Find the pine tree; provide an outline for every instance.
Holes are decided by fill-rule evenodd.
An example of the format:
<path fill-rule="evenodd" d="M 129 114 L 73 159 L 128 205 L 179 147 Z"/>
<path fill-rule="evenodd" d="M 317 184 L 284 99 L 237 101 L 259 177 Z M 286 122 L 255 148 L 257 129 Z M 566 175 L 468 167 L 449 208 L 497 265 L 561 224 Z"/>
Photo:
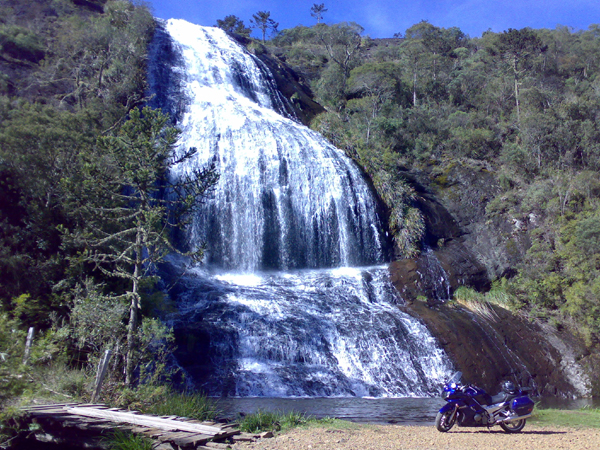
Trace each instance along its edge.
<path fill-rule="evenodd" d="M 317 23 L 320 24 L 323 17 L 323 13 L 327 11 L 328 11 L 323 3 L 319 4 L 314 4 L 311 8 L 311 16 L 317 19 Z"/>
<path fill-rule="evenodd" d="M 127 335 L 126 384 L 131 385 L 136 362 L 136 333 L 140 318 L 140 283 L 167 254 L 174 252 L 182 253 L 172 243 L 172 229 L 184 227 L 191 214 L 207 195 L 218 179 L 214 165 L 195 170 L 175 181 L 170 179 L 169 172 L 175 166 L 190 160 L 197 151 L 192 148 L 178 156 L 175 147 L 180 131 L 168 125 L 168 116 L 146 106 L 141 112 L 136 108 L 131 111 L 129 120 L 113 135 L 101 137 L 98 142 L 97 154 L 88 155 L 84 167 L 83 181 L 78 195 L 80 204 L 77 210 L 85 226 L 72 234 L 73 242 L 87 248 L 84 258 L 86 262 L 91 263 L 106 276 L 124 279 L 130 285 L 121 297 L 129 301 L 129 317 Z M 202 247 L 185 254 L 195 259 L 202 258 Z"/>
<path fill-rule="evenodd" d="M 266 40 L 266 34 L 267 30 L 271 30 L 276 33 L 279 24 L 270 18 L 270 12 L 266 11 L 260 11 L 252 16 L 254 17 L 250 21 L 253 28 L 258 28 L 262 33 L 262 39 L 264 43 Z"/>

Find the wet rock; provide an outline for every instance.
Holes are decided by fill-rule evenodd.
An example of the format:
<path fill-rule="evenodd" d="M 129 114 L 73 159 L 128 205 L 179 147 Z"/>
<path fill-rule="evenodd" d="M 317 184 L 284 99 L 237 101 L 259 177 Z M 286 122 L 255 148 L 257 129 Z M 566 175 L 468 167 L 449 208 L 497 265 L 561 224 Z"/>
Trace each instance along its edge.
<path fill-rule="evenodd" d="M 450 357 L 458 370 L 462 371 L 465 380 L 493 393 L 498 391 L 503 380 L 510 379 L 521 385 L 533 387 L 536 395 L 545 395 L 569 397 L 578 397 L 590 395 L 590 391 L 582 389 L 563 368 L 562 363 L 565 356 L 548 341 L 547 336 L 550 330 L 544 330 L 538 325 L 530 322 L 496 305 L 487 304 L 471 308 L 452 303 L 438 304 L 432 307 L 422 302 L 415 302 L 404 307 L 407 312 L 422 319 Z M 573 343 L 575 352 L 583 352 L 584 346 Z"/>

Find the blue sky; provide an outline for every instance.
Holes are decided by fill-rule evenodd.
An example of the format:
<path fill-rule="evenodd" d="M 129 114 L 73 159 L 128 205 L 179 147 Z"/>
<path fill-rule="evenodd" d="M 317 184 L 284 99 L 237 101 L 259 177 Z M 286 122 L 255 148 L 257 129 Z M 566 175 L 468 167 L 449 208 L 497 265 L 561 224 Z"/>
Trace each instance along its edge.
<path fill-rule="evenodd" d="M 176 0 L 150 0 L 149 4 L 153 7 L 155 16 L 162 19 L 175 18 L 184 19 L 199 25 L 211 26 L 228 15 L 236 15 L 248 26 L 253 13 L 270 10 L 272 19 L 280 23 L 279 30 L 300 25 L 310 26 L 317 22 L 310 15 L 311 5 L 323 3 L 328 10 L 324 15 L 325 23 L 356 22 L 365 28 L 365 33 L 373 38 L 392 37 L 395 32 L 404 33 L 406 29 L 422 20 L 427 20 L 435 26 L 446 28 L 456 26 L 472 37 L 477 37 L 488 29 L 499 32 L 512 28 L 554 28 L 558 25 L 565 25 L 578 29 L 587 29 L 589 25 L 600 23 L 600 0 L 420 0 L 402 1 L 380 0 L 317 0 Z"/>

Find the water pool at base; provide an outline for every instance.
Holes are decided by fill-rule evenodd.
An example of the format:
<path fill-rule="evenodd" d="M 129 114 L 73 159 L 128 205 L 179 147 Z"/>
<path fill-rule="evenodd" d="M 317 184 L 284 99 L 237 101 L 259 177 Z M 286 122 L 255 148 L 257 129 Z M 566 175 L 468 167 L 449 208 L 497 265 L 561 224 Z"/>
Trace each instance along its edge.
<path fill-rule="evenodd" d="M 437 412 L 445 402 L 440 398 L 227 398 L 216 400 L 221 417 L 235 420 L 241 414 L 245 415 L 254 413 L 258 411 L 287 413 L 294 411 L 316 418 L 331 417 L 355 422 L 368 423 L 385 423 L 409 425 L 430 425 L 434 423 Z M 564 409 L 578 409 L 584 407 L 600 408 L 600 399 L 570 399 L 547 397 L 542 399 L 535 399 L 536 407 Z"/>

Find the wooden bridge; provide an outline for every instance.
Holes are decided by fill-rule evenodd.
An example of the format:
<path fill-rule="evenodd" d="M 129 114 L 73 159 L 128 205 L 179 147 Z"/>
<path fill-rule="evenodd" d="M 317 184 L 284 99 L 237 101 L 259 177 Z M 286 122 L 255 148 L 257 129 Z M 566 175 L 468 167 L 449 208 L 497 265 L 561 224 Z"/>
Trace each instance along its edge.
<path fill-rule="evenodd" d="M 272 437 L 271 432 L 258 435 L 243 433 L 233 425 L 220 424 L 213 422 L 206 422 L 173 416 L 162 416 L 146 415 L 133 411 L 127 411 L 100 404 L 88 404 L 67 403 L 25 407 L 27 419 L 33 432 L 26 438 L 30 441 L 50 442 L 65 448 L 106 449 L 108 439 L 115 430 L 145 436 L 156 441 L 155 449 L 162 450 L 205 449 L 230 449 L 235 442 L 252 441 L 262 437 Z"/>

